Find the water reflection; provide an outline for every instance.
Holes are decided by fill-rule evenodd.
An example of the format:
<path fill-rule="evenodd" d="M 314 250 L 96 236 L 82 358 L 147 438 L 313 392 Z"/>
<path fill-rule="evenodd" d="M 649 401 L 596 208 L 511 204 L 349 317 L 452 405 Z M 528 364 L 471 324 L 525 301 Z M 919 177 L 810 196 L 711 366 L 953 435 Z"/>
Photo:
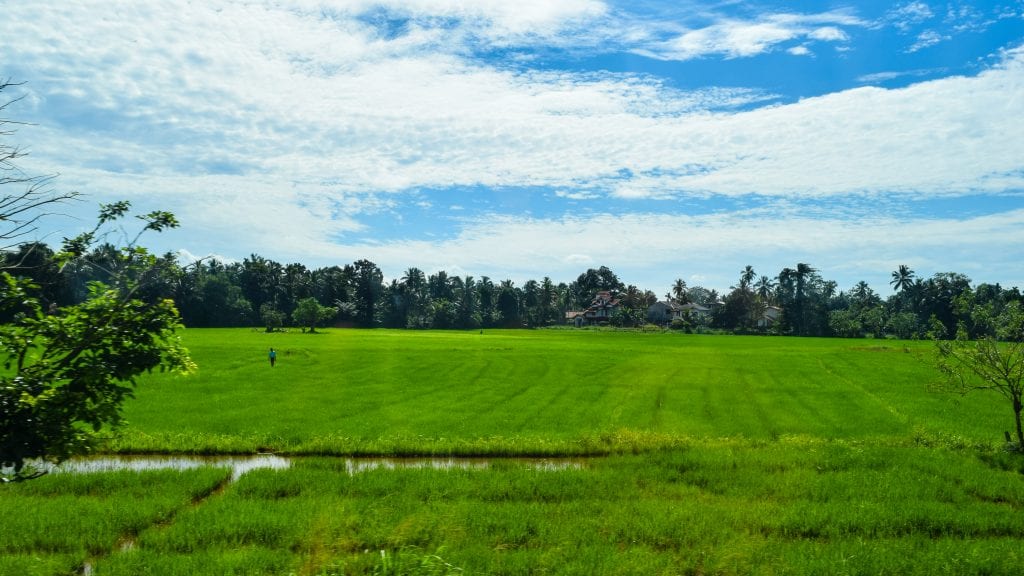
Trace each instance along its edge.
<path fill-rule="evenodd" d="M 63 463 L 53 471 L 58 472 L 82 473 L 112 471 L 179 470 L 186 470 L 204 467 L 213 467 L 230 468 L 232 472 L 232 481 L 236 480 L 246 472 L 257 469 L 285 469 L 291 467 L 291 460 L 286 458 L 274 455 L 232 456 L 129 456 L 107 456 L 72 459 Z"/>
<path fill-rule="evenodd" d="M 298 457 L 289 457 L 267 454 L 248 456 L 144 456 L 134 455 L 79 458 L 67 461 L 51 471 L 66 473 L 84 473 L 110 471 L 138 471 L 163 469 L 184 470 L 206 467 L 231 468 L 232 480 L 236 480 L 249 471 L 259 469 L 288 469 Z M 490 468 L 493 462 L 501 461 L 520 464 L 530 469 L 548 472 L 566 470 L 577 470 L 584 467 L 581 459 L 521 458 L 495 459 L 477 458 L 425 458 L 347 457 L 343 459 L 346 472 L 351 476 L 373 470 L 427 469 L 444 470 L 482 470 Z"/>

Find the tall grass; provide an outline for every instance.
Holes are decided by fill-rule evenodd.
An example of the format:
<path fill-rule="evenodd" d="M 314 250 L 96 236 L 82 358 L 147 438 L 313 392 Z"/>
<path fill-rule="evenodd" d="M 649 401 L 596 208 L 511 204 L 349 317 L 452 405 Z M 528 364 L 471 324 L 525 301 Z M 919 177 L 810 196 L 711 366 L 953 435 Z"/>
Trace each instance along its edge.
<path fill-rule="evenodd" d="M 941 396 L 927 391 L 935 375 L 924 342 L 869 345 L 855 341 L 573 331 L 459 332 L 337 331 L 321 335 L 267 334 L 238 330 L 190 330 L 185 333 L 201 372 L 189 378 L 153 374 L 125 407 L 130 426 L 109 448 L 129 452 L 249 452 L 270 450 L 312 454 L 605 455 L 579 467 L 539 468 L 511 459 L 466 468 L 369 468 L 353 474 L 344 459 L 300 458 L 289 469 L 251 471 L 211 495 L 229 474 L 223 470 L 51 476 L 37 482 L 0 488 L 0 505 L 11 522 L 0 524 L 0 574 L 67 574 L 86 561 L 100 575 L 601 574 L 1016 574 L 1024 563 L 1024 467 L 1019 456 L 998 451 L 1006 409 L 997 398 Z M 275 369 L 265 365 L 264 352 L 270 345 L 281 351 Z M 119 549 L 126 535 L 134 546 Z"/>
<path fill-rule="evenodd" d="M 814 444 L 785 442 L 709 445 L 683 450 L 591 460 L 586 467 L 549 471 L 510 461 L 485 468 L 431 469 L 374 469 L 350 475 L 342 461 L 323 459 L 301 460 L 288 470 L 259 470 L 248 473 L 224 493 L 180 514 L 165 528 L 143 532 L 133 550 L 107 557 L 97 564 L 98 574 L 136 574 L 142 566 L 158 566 L 157 574 L 813 574 L 946 574 L 1010 573 L 1024 561 L 1019 543 L 1024 534 L 1024 486 L 1018 473 L 994 469 L 971 454 L 943 449 L 866 447 L 842 441 Z"/>
<path fill-rule="evenodd" d="M 979 396 L 968 399 L 929 393 L 926 387 L 939 376 L 927 360 L 927 343 L 897 343 L 866 347 L 859 341 L 571 331 L 411 332 L 338 330 L 323 334 L 266 334 L 244 330 L 187 330 L 184 337 L 201 369 L 196 376 L 153 375 L 145 380 L 125 411 L 130 424 L 109 449 L 127 452 L 245 453 L 263 450 L 301 454 L 460 455 L 557 455 L 625 453 L 681 447 L 696 439 L 736 437 L 766 439 L 793 436 L 854 439 L 884 443 L 908 441 L 915 437 L 960 435 L 968 444 L 999 444 L 1006 408 L 995 398 Z M 263 358 L 269 345 L 281 351 L 277 367 L 271 369 Z"/>
<path fill-rule="evenodd" d="M 52 474 L 30 482 L 5 485 L 0 489 L 0 505 L 4 520 L 0 525 L 0 574 L 60 574 L 73 572 L 90 558 L 111 553 L 120 542 L 172 517 L 174 513 L 209 493 L 227 478 L 228 471 L 206 468 L 192 471 L 109 472 L 100 474 Z"/>

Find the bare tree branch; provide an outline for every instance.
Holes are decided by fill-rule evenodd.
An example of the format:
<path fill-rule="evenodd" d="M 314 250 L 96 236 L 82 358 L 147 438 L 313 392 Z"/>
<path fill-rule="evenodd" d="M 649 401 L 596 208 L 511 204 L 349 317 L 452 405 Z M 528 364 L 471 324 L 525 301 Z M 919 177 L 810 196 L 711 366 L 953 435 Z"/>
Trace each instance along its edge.
<path fill-rule="evenodd" d="M 56 213 L 47 210 L 48 207 L 76 199 L 81 195 L 76 192 L 63 192 L 55 190 L 52 186 L 57 174 L 30 176 L 19 167 L 18 160 L 28 155 L 23 149 L 5 140 L 16 133 L 16 127 L 30 124 L 0 117 L 0 250 L 6 251 L 37 231 L 39 220 Z M 0 101 L 0 112 L 23 99 L 24 95 Z M 9 78 L 0 80 L 0 92 L 22 84 L 13 82 Z"/>

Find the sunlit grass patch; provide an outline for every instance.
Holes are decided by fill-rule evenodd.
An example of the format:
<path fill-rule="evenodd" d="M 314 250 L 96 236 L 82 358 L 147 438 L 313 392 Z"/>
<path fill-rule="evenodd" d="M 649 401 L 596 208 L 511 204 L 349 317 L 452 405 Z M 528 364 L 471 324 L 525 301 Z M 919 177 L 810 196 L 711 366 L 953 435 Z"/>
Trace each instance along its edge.
<path fill-rule="evenodd" d="M 129 426 L 107 448 L 119 452 L 235 453 L 272 452 L 315 455 L 462 455 L 513 456 L 635 453 L 684 447 L 691 439 L 726 438 L 775 439 L 794 436 L 886 442 L 947 442 L 957 438 L 962 446 L 999 446 L 1006 407 L 993 397 L 979 396 L 967 400 L 928 391 L 938 374 L 928 359 L 929 343 L 900 342 L 898 354 L 852 346 L 844 340 L 570 331 L 565 330 L 452 332 L 334 330 L 315 337 L 299 333 L 273 334 L 228 329 L 189 329 L 183 335 L 200 368 L 194 376 L 153 375 L 143 380 L 135 399 L 125 405 Z M 272 345 L 282 353 L 273 370 L 264 361 L 265 349 Z"/>
<path fill-rule="evenodd" d="M 178 511 L 206 495 L 227 479 L 228 471 L 206 468 L 193 471 L 110 472 L 91 474 L 52 474 L 29 482 L 0 486 L 0 504 L 5 520 L 0 525 L 0 565 L 13 567 L 1 573 L 18 574 L 22 569 L 45 574 L 55 566 L 82 566 L 89 558 L 110 554 L 126 538 L 134 537 L 155 524 L 168 520 Z"/>
<path fill-rule="evenodd" d="M 842 341 L 558 331 L 472 332 L 332 331 L 318 337 L 231 330 L 187 331 L 201 374 L 188 378 L 156 375 L 142 383 L 128 409 L 130 424 L 111 449 L 128 452 L 229 453 L 278 452 L 297 454 L 470 457 L 475 466 L 356 465 L 351 459 L 304 456 L 287 468 L 251 470 L 198 505 L 184 505 L 225 478 L 221 472 L 182 478 L 175 490 L 138 485 L 133 475 L 57 476 L 4 493 L 54 502 L 50 509 L 1 496 L 19 518 L 43 511 L 24 543 L 2 531 L 0 566 L 17 572 L 60 573 L 90 557 L 95 574 L 537 574 L 1002 574 L 1021 564 L 1019 542 L 1024 539 L 1024 463 L 999 449 L 1005 409 L 995 398 L 962 399 L 929 392 L 934 370 L 925 359 L 928 343 L 900 343 L 898 350 L 863 349 Z M 521 455 L 582 462 L 575 466 L 534 466 Z M 83 520 L 58 525 L 52 510 L 79 510 Z M 270 341 L 282 354 L 272 372 L 263 359 Z M 89 522 L 100 526 L 91 540 L 72 545 Z M 110 553 L 124 533 L 134 539 L 131 549 Z M 118 508 L 129 499 L 142 509 L 134 516 Z"/>
<path fill-rule="evenodd" d="M 55 475 L 5 498 L 4 504 L 23 498 L 50 498 L 86 519 L 66 531 L 54 524 L 45 529 L 63 534 L 45 546 L 38 526 L 30 545 L 6 536 L 1 566 L 59 575 L 63 564 L 79 564 L 90 557 L 95 574 L 527 574 L 669 574 L 834 573 L 933 574 L 1002 573 L 1020 559 L 1019 542 L 1024 536 L 1024 483 L 1016 470 L 1004 470 L 969 451 L 795 438 L 772 440 L 735 439 L 697 442 L 680 449 L 588 459 L 582 467 L 544 468 L 513 459 L 470 467 L 366 467 L 357 472 L 342 458 L 301 458 L 288 468 L 252 470 L 195 506 L 187 504 L 224 479 L 224 471 L 173 473 L 165 477 L 129 474 Z M 104 524 L 103 513 L 89 503 L 104 493 L 109 501 L 134 498 L 144 502 L 139 529 L 123 519 L 90 549 L 71 546 L 86 522 Z M 111 551 L 125 532 L 134 536 L 130 550 Z M 160 487 L 166 482 L 183 484 L 177 491 Z M 27 554 L 41 555 L 45 562 L 33 564 Z"/>

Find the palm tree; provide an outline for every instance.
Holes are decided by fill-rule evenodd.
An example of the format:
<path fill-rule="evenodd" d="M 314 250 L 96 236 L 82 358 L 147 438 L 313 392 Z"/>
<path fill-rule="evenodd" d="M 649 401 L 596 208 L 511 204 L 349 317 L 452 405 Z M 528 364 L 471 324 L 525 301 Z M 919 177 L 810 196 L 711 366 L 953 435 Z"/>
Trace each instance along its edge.
<path fill-rule="evenodd" d="M 756 278 L 756 274 L 754 270 L 751 265 L 746 265 L 744 269 L 741 273 L 740 283 L 739 288 L 745 291 L 750 287 L 752 281 Z"/>
<path fill-rule="evenodd" d="M 774 280 L 767 276 L 762 275 L 755 285 L 756 293 L 765 304 L 774 302 L 774 295 L 777 284 Z"/>
<path fill-rule="evenodd" d="M 913 282 L 916 274 L 906 265 L 900 264 L 898 270 L 892 272 L 892 279 L 889 285 L 893 286 L 894 290 L 901 291 L 907 290 L 913 286 Z"/>
<path fill-rule="evenodd" d="M 797 335 L 804 335 L 806 322 L 804 311 L 805 290 L 806 282 L 816 270 L 808 264 L 804 263 L 798 263 L 796 270 L 792 272 L 796 282 L 795 292 L 795 302 L 796 308 L 797 330 Z"/>
<path fill-rule="evenodd" d="M 791 268 L 788 267 L 779 272 L 777 288 L 780 301 L 788 301 L 792 296 L 793 290 L 793 283 L 795 276 L 795 271 Z"/>
<path fill-rule="evenodd" d="M 676 302 L 680 304 L 685 304 L 687 285 L 685 281 L 678 277 L 672 285 L 672 294 Z"/>
<path fill-rule="evenodd" d="M 542 281 L 540 287 L 540 294 L 539 309 L 540 323 L 543 325 L 549 324 L 555 320 L 555 306 L 557 303 L 557 291 L 555 286 L 550 277 L 545 276 Z"/>

